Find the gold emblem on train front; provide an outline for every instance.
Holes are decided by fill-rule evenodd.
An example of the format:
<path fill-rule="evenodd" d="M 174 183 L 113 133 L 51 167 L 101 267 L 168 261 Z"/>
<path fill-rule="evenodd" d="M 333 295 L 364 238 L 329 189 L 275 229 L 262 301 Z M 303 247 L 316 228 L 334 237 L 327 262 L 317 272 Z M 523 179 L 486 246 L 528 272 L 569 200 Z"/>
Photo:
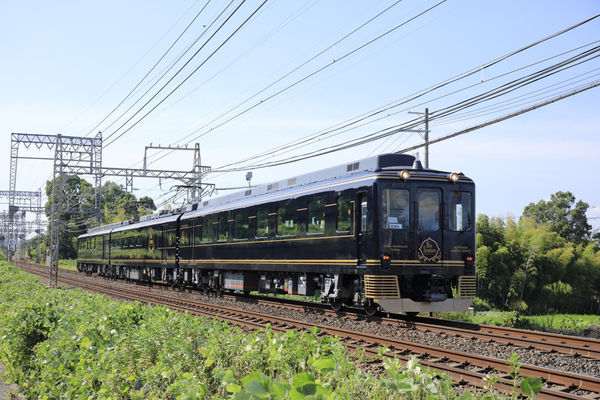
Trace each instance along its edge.
<path fill-rule="evenodd" d="M 436 262 L 440 261 L 441 251 L 439 246 L 436 241 L 429 237 L 421 243 L 418 252 L 418 257 L 419 261 L 424 262 Z"/>

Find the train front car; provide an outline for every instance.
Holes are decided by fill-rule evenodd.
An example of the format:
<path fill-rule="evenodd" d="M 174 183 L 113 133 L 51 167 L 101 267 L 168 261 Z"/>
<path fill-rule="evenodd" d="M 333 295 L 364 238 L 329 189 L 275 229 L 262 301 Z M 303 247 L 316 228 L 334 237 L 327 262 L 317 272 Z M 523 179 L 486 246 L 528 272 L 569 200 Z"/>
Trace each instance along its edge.
<path fill-rule="evenodd" d="M 475 189 L 473 181 L 462 174 L 422 169 L 418 160 L 412 168 L 388 169 L 380 172 L 373 189 L 376 218 L 372 244 L 379 253 L 378 268 L 369 267 L 370 272 L 364 275 L 364 300 L 367 310 L 379 308 L 388 312 L 416 313 L 421 312 L 464 311 L 470 306 L 476 288 L 475 263 Z"/>

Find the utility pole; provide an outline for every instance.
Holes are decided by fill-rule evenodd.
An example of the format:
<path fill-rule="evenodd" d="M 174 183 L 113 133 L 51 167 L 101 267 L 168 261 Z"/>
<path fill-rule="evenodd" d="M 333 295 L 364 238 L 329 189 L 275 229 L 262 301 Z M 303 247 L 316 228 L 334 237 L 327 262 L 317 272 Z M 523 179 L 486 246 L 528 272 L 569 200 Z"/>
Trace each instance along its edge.
<path fill-rule="evenodd" d="M 429 170 L 429 113 L 428 108 L 425 108 L 424 115 L 424 129 L 422 137 L 423 137 L 424 141 L 425 154 L 424 159 L 424 167 Z M 423 113 L 409 111 L 409 114 L 421 114 Z M 420 133 L 423 131 L 417 130 L 409 130 Z"/>
<path fill-rule="evenodd" d="M 424 136 L 425 144 L 425 168 L 429 170 L 429 122 L 428 124 L 429 115 L 428 108 L 425 108 L 424 118 L 425 128 Z"/>

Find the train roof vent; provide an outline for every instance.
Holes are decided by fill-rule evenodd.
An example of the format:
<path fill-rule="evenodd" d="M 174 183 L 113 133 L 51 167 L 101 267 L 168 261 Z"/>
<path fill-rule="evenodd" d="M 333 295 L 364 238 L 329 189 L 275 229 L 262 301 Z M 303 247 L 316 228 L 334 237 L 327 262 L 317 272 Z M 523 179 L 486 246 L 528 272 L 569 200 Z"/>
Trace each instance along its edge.
<path fill-rule="evenodd" d="M 348 164 L 346 167 L 346 171 L 349 172 L 354 171 L 359 169 L 360 163 L 358 162 L 354 162 L 356 163 Z"/>
<path fill-rule="evenodd" d="M 188 212 L 197 210 L 198 206 L 197 202 L 192 204 L 190 204 L 186 205 L 182 208 L 184 212 Z"/>

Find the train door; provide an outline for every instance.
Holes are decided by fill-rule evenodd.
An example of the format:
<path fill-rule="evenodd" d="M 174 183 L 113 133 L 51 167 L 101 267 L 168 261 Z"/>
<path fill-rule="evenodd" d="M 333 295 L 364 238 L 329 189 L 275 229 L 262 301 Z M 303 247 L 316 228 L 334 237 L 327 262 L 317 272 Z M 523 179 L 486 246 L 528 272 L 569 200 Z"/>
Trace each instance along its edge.
<path fill-rule="evenodd" d="M 368 241 L 367 239 L 368 227 L 367 223 L 368 207 L 367 198 L 366 193 L 360 193 L 358 196 L 358 208 L 357 206 L 358 221 L 356 229 L 357 241 L 357 259 L 358 265 L 366 266 L 367 252 L 367 245 Z"/>
<path fill-rule="evenodd" d="M 416 257 L 420 262 L 428 264 L 441 262 L 443 255 L 443 236 L 442 223 L 443 219 L 442 212 L 442 190 L 435 187 L 418 187 L 416 191 L 415 211 L 416 215 L 416 232 L 417 236 L 416 251 Z"/>

